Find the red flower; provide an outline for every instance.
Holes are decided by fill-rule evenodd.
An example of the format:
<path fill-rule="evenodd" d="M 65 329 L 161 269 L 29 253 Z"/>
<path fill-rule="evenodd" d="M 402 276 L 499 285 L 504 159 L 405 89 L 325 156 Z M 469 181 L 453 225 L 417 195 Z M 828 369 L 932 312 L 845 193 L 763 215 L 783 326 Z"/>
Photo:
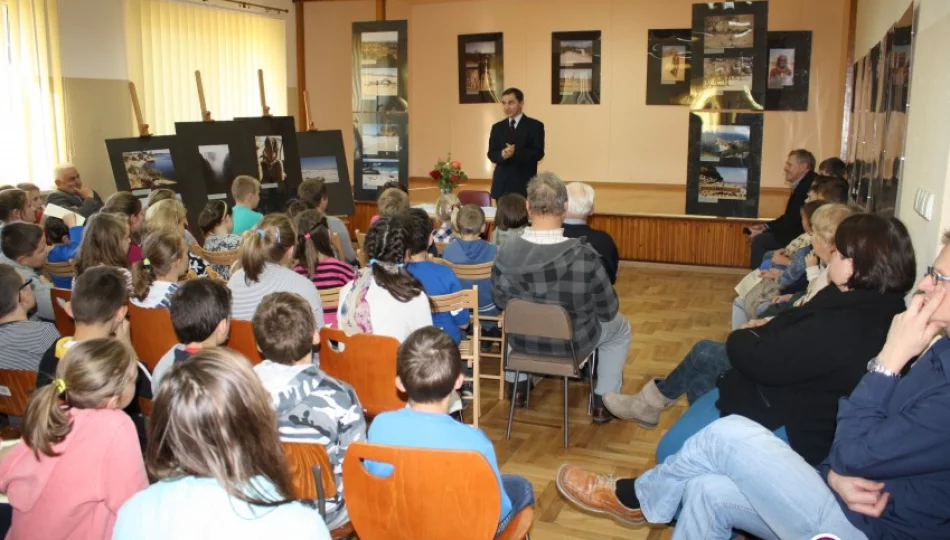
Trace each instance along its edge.
<path fill-rule="evenodd" d="M 459 176 L 456 174 L 451 176 L 451 180 L 454 184 L 458 184 L 459 180 Z"/>
<path fill-rule="evenodd" d="M 429 174 L 429 176 L 435 180 L 439 180 L 440 179 L 442 175 L 440 171 L 436 170 L 432 170 Z"/>
<path fill-rule="evenodd" d="M 457 169 L 461 169 L 461 163 L 458 161 L 452 161 L 450 165 L 451 165 L 452 168 Z"/>

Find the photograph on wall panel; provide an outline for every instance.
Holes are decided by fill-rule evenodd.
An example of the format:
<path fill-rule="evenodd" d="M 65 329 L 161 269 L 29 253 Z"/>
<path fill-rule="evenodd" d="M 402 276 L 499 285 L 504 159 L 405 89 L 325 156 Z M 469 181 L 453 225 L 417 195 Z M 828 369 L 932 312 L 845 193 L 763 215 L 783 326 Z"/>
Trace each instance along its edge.
<path fill-rule="evenodd" d="M 498 33 L 458 35 L 458 42 L 459 104 L 478 103 L 500 103 L 501 93 L 504 89 L 503 58 L 503 33 Z"/>
<path fill-rule="evenodd" d="M 294 118 L 289 116 L 235 118 L 235 122 L 241 126 L 244 133 L 245 144 L 252 145 L 257 170 L 255 176 L 261 183 L 261 201 L 257 210 L 262 213 L 283 212 L 288 201 L 296 197 L 297 189 L 302 179 Z"/>
<path fill-rule="evenodd" d="M 325 212 L 329 215 L 352 215 L 355 210 L 342 133 L 340 130 L 316 130 L 296 133 L 297 144 L 300 154 L 299 162 L 303 180 L 323 180 L 329 203 Z"/>
<path fill-rule="evenodd" d="M 408 116 L 403 114 L 388 114 L 354 113 L 354 135 L 356 139 L 354 161 L 354 198 L 360 201 L 376 201 L 378 189 L 389 182 L 396 181 L 408 188 Z"/>
<path fill-rule="evenodd" d="M 809 90 L 812 31 L 797 31 L 793 32 L 768 32 L 768 71 L 766 101 L 766 110 L 807 111 Z"/>
<path fill-rule="evenodd" d="M 649 29 L 648 34 L 646 104 L 651 105 L 691 105 L 691 80 L 690 76 L 692 31 L 688 29 Z"/>
<path fill-rule="evenodd" d="M 579 31 L 575 32 L 552 32 L 552 62 L 551 85 L 552 89 L 551 100 L 552 104 L 599 104 L 601 91 L 601 31 Z"/>
<path fill-rule="evenodd" d="M 694 110 L 763 110 L 765 106 L 768 58 L 767 30 L 768 16 L 768 2 L 730 2 L 693 4 L 693 18 L 690 74 L 693 100 L 690 107 Z"/>
<path fill-rule="evenodd" d="M 391 113 L 408 112 L 407 31 L 407 21 L 372 21 L 352 23 L 352 66 L 353 78 L 352 91 L 354 112 L 368 112 Z"/>
<path fill-rule="evenodd" d="M 763 118 L 762 114 L 722 113 L 695 112 L 690 114 L 688 163 L 686 201 L 686 214 L 708 216 L 758 218 Z"/>

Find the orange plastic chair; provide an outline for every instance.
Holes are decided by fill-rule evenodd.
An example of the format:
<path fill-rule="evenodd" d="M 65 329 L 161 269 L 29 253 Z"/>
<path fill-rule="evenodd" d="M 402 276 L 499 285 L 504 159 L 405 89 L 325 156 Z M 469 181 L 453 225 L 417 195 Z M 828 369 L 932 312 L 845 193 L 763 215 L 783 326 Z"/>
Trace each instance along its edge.
<path fill-rule="evenodd" d="M 71 289 L 52 288 L 50 291 L 51 297 L 51 301 L 54 313 L 55 325 L 61 336 L 73 336 L 75 333 L 75 321 L 70 317 L 61 304 L 71 301 Z"/>
<path fill-rule="evenodd" d="M 351 521 L 361 540 L 469 539 L 482 540 L 493 538 L 498 525 L 501 503 L 498 482 L 488 462 L 476 451 L 438 450 L 378 445 L 356 442 L 348 447 L 343 466 L 347 506 Z M 499 537 L 507 540 L 526 538 L 533 522 L 533 508 L 527 507 L 514 517 Z M 393 474 L 385 478 L 372 475 L 364 466 L 363 459 L 394 465 Z"/>
<path fill-rule="evenodd" d="M 230 329 L 230 337 L 227 346 L 239 352 L 243 355 L 254 365 L 261 363 L 263 359 L 258 348 L 251 321 L 240 320 L 232 319 Z"/>
<path fill-rule="evenodd" d="M 406 406 L 406 398 L 400 395 L 395 387 L 396 367 L 396 354 L 400 343 L 394 338 L 369 334 L 356 334 L 348 337 L 342 330 L 325 327 L 320 330 L 320 368 L 331 376 L 349 383 L 354 389 L 367 416 L 376 416 L 383 412 L 400 409 Z"/>
<path fill-rule="evenodd" d="M 8 415 L 21 417 L 25 414 L 28 401 L 37 384 L 37 371 L 23 370 L 0 369 L 0 413 Z"/>
<path fill-rule="evenodd" d="M 148 367 L 149 371 L 153 371 L 162 356 L 172 347 L 178 343 L 172 324 L 169 310 L 161 308 L 154 309 L 142 308 L 130 303 L 128 309 L 130 324 L 132 345 L 140 360 Z"/>
<path fill-rule="evenodd" d="M 325 508 L 326 499 L 335 497 L 337 492 L 332 465 L 324 445 L 319 444 L 281 441 L 281 445 L 287 460 L 292 482 L 293 496 L 299 499 L 318 501 L 318 508 L 322 517 L 326 519 Z M 346 538 L 353 534 L 353 528 L 351 522 L 331 531 L 331 537 L 335 539 Z"/>

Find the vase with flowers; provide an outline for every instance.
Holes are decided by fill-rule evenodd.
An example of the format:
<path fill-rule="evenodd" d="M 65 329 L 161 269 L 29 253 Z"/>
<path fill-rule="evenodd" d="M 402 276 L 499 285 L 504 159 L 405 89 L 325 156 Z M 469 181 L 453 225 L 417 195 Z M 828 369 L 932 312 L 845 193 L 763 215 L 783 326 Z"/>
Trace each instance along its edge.
<path fill-rule="evenodd" d="M 451 159 L 451 154 L 449 153 L 447 158 L 438 160 L 433 169 L 429 174 L 432 179 L 438 182 L 441 193 L 445 194 L 452 193 L 462 180 L 466 180 L 469 178 L 462 169 L 461 163 Z"/>

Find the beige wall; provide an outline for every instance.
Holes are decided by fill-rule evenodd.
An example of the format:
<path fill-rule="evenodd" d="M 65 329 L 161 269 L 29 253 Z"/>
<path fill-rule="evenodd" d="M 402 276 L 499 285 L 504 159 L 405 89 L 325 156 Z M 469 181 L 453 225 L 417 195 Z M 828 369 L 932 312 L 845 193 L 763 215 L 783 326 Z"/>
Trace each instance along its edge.
<path fill-rule="evenodd" d="M 449 151 L 465 165 L 466 171 L 472 178 L 489 178 L 492 170 L 485 155 L 489 126 L 501 118 L 500 105 L 461 105 L 457 103 L 457 38 L 458 34 L 502 31 L 505 35 L 505 86 L 519 86 L 526 94 L 526 113 L 545 122 L 547 135 L 546 154 L 542 168 L 553 170 L 574 181 L 685 184 L 688 144 L 688 111 L 685 107 L 645 106 L 647 29 L 653 28 L 685 28 L 691 26 L 691 0 L 601 0 L 593 1 L 487 0 L 478 2 L 388 3 L 388 19 L 409 19 L 410 175 L 424 177 L 436 159 Z M 771 30 L 810 30 L 814 31 L 810 101 L 808 112 L 766 112 L 763 148 L 763 186 L 782 186 L 781 170 L 789 148 L 808 147 L 820 158 L 839 154 L 849 8 L 849 0 L 771 0 L 769 18 Z M 347 152 L 351 156 L 350 51 L 351 21 L 374 19 L 374 1 L 307 3 L 305 9 L 307 82 L 318 127 L 344 130 Z M 602 104 L 595 106 L 562 106 L 550 105 L 551 31 L 600 29 L 603 37 Z"/>

